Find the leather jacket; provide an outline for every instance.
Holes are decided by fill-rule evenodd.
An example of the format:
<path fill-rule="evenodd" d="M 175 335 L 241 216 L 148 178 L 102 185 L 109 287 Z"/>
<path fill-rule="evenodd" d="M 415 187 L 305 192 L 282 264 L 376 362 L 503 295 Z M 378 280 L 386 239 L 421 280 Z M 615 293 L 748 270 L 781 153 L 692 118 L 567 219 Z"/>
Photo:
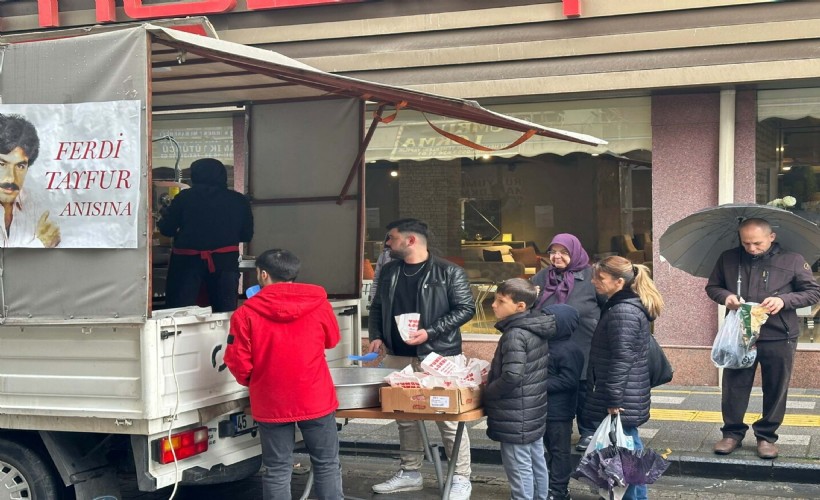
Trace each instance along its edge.
<path fill-rule="evenodd" d="M 419 329 L 426 329 L 429 339 L 417 347 L 417 355 L 422 358 L 433 352 L 445 356 L 454 356 L 462 353 L 462 341 L 460 327 L 471 319 L 475 313 L 475 306 L 466 273 L 462 268 L 448 261 L 430 255 L 430 264 L 419 282 L 418 303 L 420 316 Z M 382 340 L 388 352 L 393 353 L 392 339 L 390 334 L 393 320 L 392 304 L 403 261 L 395 260 L 386 264 L 381 271 L 376 295 L 371 305 L 368 327 L 370 341 Z"/>

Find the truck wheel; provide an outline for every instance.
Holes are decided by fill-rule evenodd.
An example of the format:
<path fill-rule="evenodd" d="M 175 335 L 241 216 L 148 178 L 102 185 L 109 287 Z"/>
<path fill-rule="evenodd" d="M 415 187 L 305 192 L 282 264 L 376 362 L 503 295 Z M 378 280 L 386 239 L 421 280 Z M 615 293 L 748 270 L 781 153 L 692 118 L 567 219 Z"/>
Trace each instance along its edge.
<path fill-rule="evenodd" d="M 39 454 L 28 448 L 13 441 L 0 438 L 0 500 L 50 500 L 60 498 L 63 489 L 59 488 L 52 469 Z"/>

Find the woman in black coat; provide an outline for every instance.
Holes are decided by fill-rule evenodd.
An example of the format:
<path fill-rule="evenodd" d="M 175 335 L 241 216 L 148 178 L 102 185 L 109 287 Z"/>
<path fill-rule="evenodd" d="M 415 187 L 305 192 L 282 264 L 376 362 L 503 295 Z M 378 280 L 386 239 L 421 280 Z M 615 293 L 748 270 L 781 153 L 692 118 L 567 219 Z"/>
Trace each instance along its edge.
<path fill-rule="evenodd" d="M 608 416 L 620 414 L 625 434 L 634 440 L 636 450 L 642 449 L 643 445 L 638 435 L 638 427 L 649 420 L 650 400 L 650 382 L 647 358 L 650 335 L 650 322 L 659 315 L 663 307 L 663 300 L 653 282 L 646 266 L 633 263 L 620 256 L 606 257 L 593 267 L 593 284 L 598 292 L 608 297 L 602 316 L 594 333 L 590 353 L 587 376 L 587 395 L 584 412 L 599 422 Z M 646 485 L 630 485 L 622 499 L 629 500 L 643 500 L 647 498 Z"/>

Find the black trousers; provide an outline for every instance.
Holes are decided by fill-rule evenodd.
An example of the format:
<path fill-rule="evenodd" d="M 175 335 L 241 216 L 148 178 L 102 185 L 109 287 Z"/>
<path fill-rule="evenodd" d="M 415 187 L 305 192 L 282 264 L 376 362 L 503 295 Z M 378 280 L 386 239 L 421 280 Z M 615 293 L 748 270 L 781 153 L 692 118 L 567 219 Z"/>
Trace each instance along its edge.
<path fill-rule="evenodd" d="M 217 268 L 216 272 L 210 273 L 204 260 L 197 256 L 172 255 L 169 264 L 166 291 L 166 307 L 172 308 L 196 305 L 200 290 L 204 283 L 207 290 L 208 300 L 214 312 L 223 312 L 232 311 L 237 308 L 238 290 L 240 275 L 239 271 L 222 271 Z"/>
<path fill-rule="evenodd" d="M 571 457 L 572 420 L 558 421 L 548 421 L 544 438 L 544 444 L 547 455 L 547 463 L 549 474 L 549 490 L 550 494 L 560 498 L 567 496 L 569 479 L 572 472 Z"/>
<path fill-rule="evenodd" d="M 592 436 L 595 432 L 600 422 L 589 421 L 589 420 L 583 412 L 587 391 L 586 387 L 587 381 L 582 379 L 579 383 L 576 411 L 576 421 L 579 433 L 581 437 L 585 437 Z"/>
<path fill-rule="evenodd" d="M 754 365 L 745 369 L 725 369 L 723 373 L 722 404 L 722 413 L 724 425 L 721 429 L 723 436 L 742 440 L 750 426 L 743 423 L 743 418 L 747 410 L 756 370 L 759 364 L 761 372 L 763 400 L 761 418 L 752 424 L 752 428 L 756 437 L 773 443 L 779 438 L 776 432 L 782 423 L 785 413 L 789 385 L 792 372 L 797 342 L 786 340 L 780 341 L 757 341 L 757 355 Z"/>

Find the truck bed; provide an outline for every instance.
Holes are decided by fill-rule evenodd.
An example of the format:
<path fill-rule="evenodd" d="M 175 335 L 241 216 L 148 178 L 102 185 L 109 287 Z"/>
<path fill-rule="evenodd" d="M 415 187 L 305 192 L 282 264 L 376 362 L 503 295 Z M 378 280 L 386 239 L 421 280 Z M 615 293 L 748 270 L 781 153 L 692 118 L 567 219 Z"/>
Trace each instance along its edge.
<path fill-rule="evenodd" d="M 214 313 L 202 308 L 184 308 L 157 312 L 154 317 L 141 324 L 110 324 L 42 326 L 0 326 L 0 429 L 62 430 L 132 434 L 152 434 L 167 426 L 167 420 L 176 412 L 176 426 L 201 421 L 248 406 L 247 390 L 236 383 L 222 362 L 229 325 L 230 313 Z M 330 366 L 346 366 L 348 354 L 358 353 L 360 321 L 358 299 L 332 301 L 342 333 L 342 340 L 336 348 L 326 351 Z"/>

